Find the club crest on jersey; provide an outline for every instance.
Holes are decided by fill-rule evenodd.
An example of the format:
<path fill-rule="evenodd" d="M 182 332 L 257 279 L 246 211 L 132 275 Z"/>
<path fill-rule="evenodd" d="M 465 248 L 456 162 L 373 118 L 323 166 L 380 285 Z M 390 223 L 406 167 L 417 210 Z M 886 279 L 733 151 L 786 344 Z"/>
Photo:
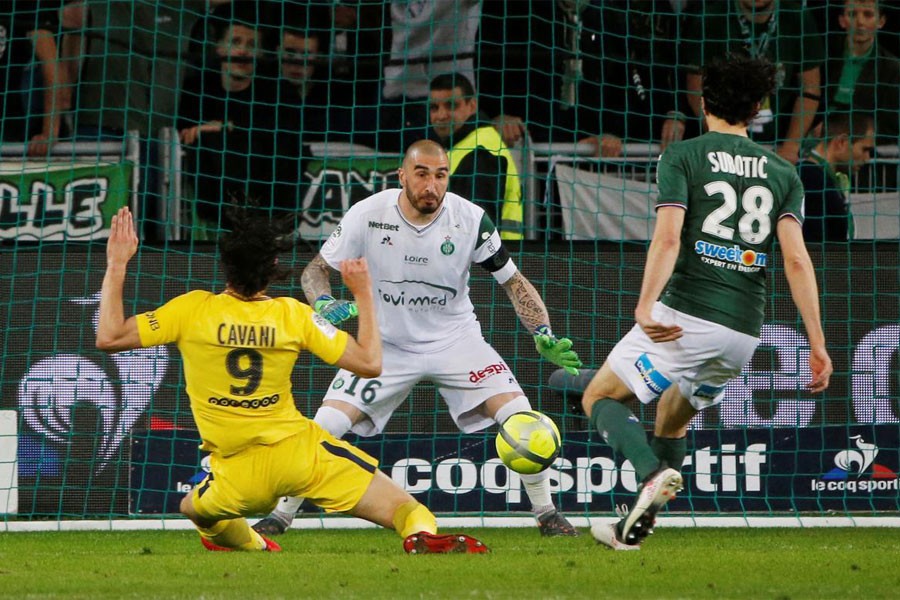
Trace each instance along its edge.
<path fill-rule="evenodd" d="M 334 338 L 338 330 L 328 321 L 323 317 L 317 313 L 313 312 L 311 318 L 315 326 L 330 339 Z"/>
<path fill-rule="evenodd" d="M 447 256 L 451 255 L 455 250 L 455 246 L 452 242 L 450 236 L 446 236 L 444 241 L 441 246 L 440 249 L 443 254 Z"/>

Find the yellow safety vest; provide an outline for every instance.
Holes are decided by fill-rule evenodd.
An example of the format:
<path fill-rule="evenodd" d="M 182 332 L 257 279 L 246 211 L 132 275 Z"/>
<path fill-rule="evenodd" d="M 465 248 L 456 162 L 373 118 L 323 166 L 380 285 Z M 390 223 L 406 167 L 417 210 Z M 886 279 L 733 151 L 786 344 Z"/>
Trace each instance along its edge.
<path fill-rule="evenodd" d="M 479 147 L 483 148 L 495 155 L 506 159 L 506 181 L 501 212 L 501 222 L 496 224 L 500 228 L 500 239 L 511 240 L 520 240 L 524 238 L 523 231 L 523 213 L 522 188 L 516 164 L 508 148 L 497 131 L 493 126 L 483 126 L 473 130 L 464 138 L 455 144 L 448 152 L 451 176 L 456 170 L 460 163 L 470 152 Z"/>

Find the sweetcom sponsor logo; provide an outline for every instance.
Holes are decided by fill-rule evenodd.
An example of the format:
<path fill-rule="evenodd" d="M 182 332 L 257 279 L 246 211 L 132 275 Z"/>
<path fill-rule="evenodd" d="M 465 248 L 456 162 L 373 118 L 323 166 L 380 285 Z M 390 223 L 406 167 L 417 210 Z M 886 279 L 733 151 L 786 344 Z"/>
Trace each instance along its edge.
<path fill-rule="evenodd" d="M 724 267 L 734 270 L 754 272 L 767 266 L 767 254 L 748 249 L 743 249 L 739 245 L 725 246 L 700 240 L 695 243 L 694 248 L 695 253 L 700 256 L 703 261 L 718 267 Z"/>

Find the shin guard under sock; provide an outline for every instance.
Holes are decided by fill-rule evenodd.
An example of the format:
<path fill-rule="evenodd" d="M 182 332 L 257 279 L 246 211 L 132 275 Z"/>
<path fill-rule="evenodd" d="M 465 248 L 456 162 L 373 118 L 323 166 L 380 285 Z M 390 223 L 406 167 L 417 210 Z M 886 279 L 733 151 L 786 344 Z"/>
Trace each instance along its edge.
<path fill-rule="evenodd" d="M 646 430 L 634 414 L 620 402 L 605 397 L 594 404 L 591 411 L 591 422 L 594 427 L 615 451 L 630 461 L 634 467 L 638 481 L 642 481 L 660 467 L 660 462 L 652 450 L 648 442 Z"/>

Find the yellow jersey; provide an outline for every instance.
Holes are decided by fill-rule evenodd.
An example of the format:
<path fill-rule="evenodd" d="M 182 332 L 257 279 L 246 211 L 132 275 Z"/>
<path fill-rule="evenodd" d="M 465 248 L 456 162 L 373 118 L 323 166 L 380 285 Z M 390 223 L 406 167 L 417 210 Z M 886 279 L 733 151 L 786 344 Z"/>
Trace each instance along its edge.
<path fill-rule="evenodd" d="M 175 342 L 182 355 L 187 392 L 192 410 L 202 441 L 201 449 L 227 456 L 253 445 L 274 443 L 299 432 L 307 420 L 296 408 L 292 395 L 290 376 L 300 351 L 306 349 L 331 365 L 340 359 L 348 343 L 348 334 L 335 328 L 308 306 L 292 298 L 284 297 L 250 301 L 243 301 L 227 294 L 216 294 L 205 291 L 193 291 L 174 298 L 160 308 L 135 316 L 142 347 Z"/>

